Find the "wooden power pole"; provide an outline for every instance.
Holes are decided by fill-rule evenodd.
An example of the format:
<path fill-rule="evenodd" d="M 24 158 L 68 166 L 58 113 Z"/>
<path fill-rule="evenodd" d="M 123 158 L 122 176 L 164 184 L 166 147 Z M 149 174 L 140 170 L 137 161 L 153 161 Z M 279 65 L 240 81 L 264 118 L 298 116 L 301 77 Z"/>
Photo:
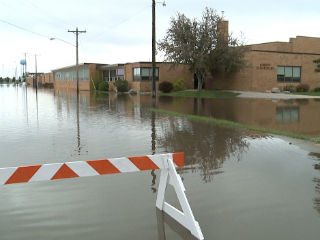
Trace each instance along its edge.
<path fill-rule="evenodd" d="M 156 48 L 155 37 L 156 39 L 155 32 L 156 34 L 155 29 L 155 0 L 152 0 L 152 97 L 155 98 L 156 96 L 156 81 L 155 77 L 156 65 L 156 55 L 155 50 L 156 52 Z"/>
<path fill-rule="evenodd" d="M 38 85 L 37 76 L 37 54 L 33 55 L 35 56 L 35 82 L 34 80 L 36 88 L 36 94 L 37 92 Z"/>
<path fill-rule="evenodd" d="M 76 34 L 76 71 L 77 87 L 77 98 L 79 95 L 79 70 L 78 53 L 78 35 L 81 33 L 86 33 L 86 30 L 82 31 L 79 31 L 77 27 L 76 30 L 68 30 L 68 32 L 71 32 Z"/>

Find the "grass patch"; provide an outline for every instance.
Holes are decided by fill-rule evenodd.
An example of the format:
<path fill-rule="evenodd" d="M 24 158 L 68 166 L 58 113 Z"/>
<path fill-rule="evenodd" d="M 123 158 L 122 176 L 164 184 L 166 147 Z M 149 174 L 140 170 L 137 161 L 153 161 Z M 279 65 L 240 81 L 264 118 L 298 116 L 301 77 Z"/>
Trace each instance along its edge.
<path fill-rule="evenodd" d="M 228 98 L 235 97 L 240 94 L 238 93 L 229 92 L 216 90 L 210 91 L 203 90 L 199 93 L 198 91 L 192 91 L 188 90 L 190 91 L 180 91 L 168 93 L 160 93 L 160 96 L 164 96 L 183 97 L 191 97 L 210 98 Z"/>
<path fill-rule="evenodd" d="M 320 96 L 320 92 L 294 92 L 293 94 L 297 95 L 301 95 L 316 96 Z"/>
<path fill-rule="evenodd" d="M 166 114 L 175 116 L 182 117 L 193 120 L 198 121 L 215 124 L 218 125 L 230 128 L 237 128 L 251 130 L 253 131 L 265 133 L 272 134 L 294 138 L 311 141 L 313 142 L 320 143 L 320 138 L 314 138 L 304 135 L 285 131 L 281 130 L 266 128 L 256 126 L 252 126 L 240 123 L 227 120 L 213 118 L 211 117 L 200 116 L 188 114 L 179 113 L 177 112 L 160 109 L 151 108 L 151 111 L 156 112 L 162 114 Z"/>

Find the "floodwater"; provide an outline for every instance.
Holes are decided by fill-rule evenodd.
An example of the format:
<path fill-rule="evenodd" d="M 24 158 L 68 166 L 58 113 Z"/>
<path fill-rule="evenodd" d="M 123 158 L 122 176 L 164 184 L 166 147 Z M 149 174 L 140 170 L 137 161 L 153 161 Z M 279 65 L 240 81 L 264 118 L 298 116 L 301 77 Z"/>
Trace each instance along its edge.
<path fill-rule="evenodd" d="M 78 107 L 74 93 L 55 93 L 51 90 L 38 90 L 38 94 L 30 88 L 0 85 L 0 167 L 62 162 L 170 152 L 185 152 L 185 167 L 179 170 L 186 188 L 186 194 L 196 219 L 199 223 L 206 239 L 220 240 L 241 239 L 245 240 L 296 239 L 318 240 L 320 232 L 320 146 L 288 138 L 268 136 L 237 129 L 231 129 L 178 117 L 150 112 L 149 107 L 154 107 L 191 114 L 197 114 L 300 133 L 315 137 L 320 137 L 320 102 L 309 100 L 280 101 L 245 99 L 209 99 L 204 100 L 161 97 L 153 103 L 150 96 L 118 96 L 114 95 L 81 93 Z M 193 239 L 186 231 L 169 218 L 156 211 L 155 205 L 159 176 L 159 171 L 112 175 L 0 186 L 0 240 L 25 240 L 62 239 L 66 240 L 103 239 Z M 179 205 L 174 192 L 169 188 L 165 199 L 174 205 Z"/>

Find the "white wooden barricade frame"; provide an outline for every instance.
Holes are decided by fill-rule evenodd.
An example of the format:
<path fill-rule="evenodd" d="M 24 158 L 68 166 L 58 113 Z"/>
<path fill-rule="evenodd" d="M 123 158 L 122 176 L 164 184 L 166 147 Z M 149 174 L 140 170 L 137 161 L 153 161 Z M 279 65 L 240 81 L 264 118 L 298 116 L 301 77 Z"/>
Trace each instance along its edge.
<path fill-rule="evenodd" d="M 200 240 L 204 239 L 202 232 L 198 223 L 195 219 L 188 201 L 185 194 L 185 189 L 182 181 L 180 176 L 178 175 L 174 166 L 172 157 L 169 157 L 166 163 L 168 165 L 163 169 L 161 169 L 160 182 L 159 181 L 158 193 L 156 203 L 156 207 L 160 210 L 165 212 L 174 219 L 191 232 L 191 234 Z M 182 208 L 182 212 L 171 205 L 165 201 L 165 192 L 168 184 L 172 185 L 175 190 L 177 196 L 181 207 Z"/>
<path fill-rule="evenodd" d="M 47 164 L 5 168 L 0 168 L 0 185 L 16 183 L 21 183 L 52 180 L 68 178 L 94 176 L 108 174 L 131 172 L 155 169 L 161 169 L 156 205 L 158 209 L 165 212 L 184 227 L 190 231 L 192 235 L 201 240 L 205 239 L 204 238 L 198 223 L 195 219 L 185 194 L 185 189 L 180 176 L 176 173 L 175 164 L 183 166 L 183 153 L 170 153 L 166 154 L 151 155 L 143 156 L 106 159 L 72 162 Z M 182 211 L 165 202 L 165 194 L 168 184 L 172 185 L 178 198 Z M 175 162 L 176 157 L 182 160 L 182 162 Z"/>

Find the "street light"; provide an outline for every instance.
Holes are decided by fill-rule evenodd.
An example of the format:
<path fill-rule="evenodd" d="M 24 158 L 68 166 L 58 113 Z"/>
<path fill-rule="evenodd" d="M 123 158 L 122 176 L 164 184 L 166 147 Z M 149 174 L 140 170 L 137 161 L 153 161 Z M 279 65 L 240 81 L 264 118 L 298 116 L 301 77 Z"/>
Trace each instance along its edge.
<path fill-rule="evenodd" d="M 51 37 L 50 40 L 58 40 L 70 45 L 74 47 L 77 47 L 75 45 L 69 42 L 59 38 Z"/>

